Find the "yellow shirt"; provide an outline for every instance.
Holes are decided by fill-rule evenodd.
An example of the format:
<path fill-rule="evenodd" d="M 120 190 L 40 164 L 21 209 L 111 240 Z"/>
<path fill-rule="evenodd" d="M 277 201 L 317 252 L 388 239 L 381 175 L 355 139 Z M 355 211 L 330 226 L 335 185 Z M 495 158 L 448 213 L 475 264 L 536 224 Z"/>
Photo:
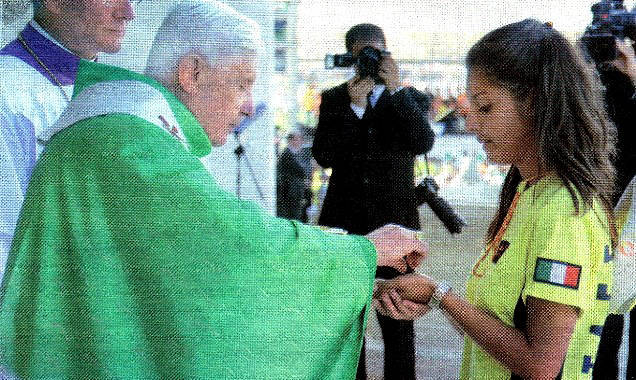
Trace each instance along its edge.
<path fill-rule="evenodd" d="M 467 298 L 470 303 L 491 313 L 507 325 L 521 328 L 519 318 L 526 316 L 525 307 L 527 296 L 538 298 L 573 306 L 579 309 L 579 316 L 568 349 L 562 371 L 562 379 L 590 379 L 603 324 L 608 313 L 612 276 L 610 237 L 604 210 L 596 202 L 593 209 L 583 214 L 576 215 L 571 195 L 558 178 L 546 178 L 529 187 L 523 181 L 516 191 L 521 192 L 517 206 L 499 247 L 477 263 L 467 283 Z M 511 379 L 511 372 L 478 346 L 472 339 L 466 336 L 460 379 Z"/>

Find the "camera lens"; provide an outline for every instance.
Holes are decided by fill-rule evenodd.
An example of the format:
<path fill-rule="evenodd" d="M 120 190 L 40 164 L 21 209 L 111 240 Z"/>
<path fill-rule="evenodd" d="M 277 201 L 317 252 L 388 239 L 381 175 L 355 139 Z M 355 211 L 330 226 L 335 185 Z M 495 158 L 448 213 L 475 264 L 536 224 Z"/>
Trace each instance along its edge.
<path fill-rule="evenodd" d="M 382 53 L 381 51 L 370 46 L 365 46 L 360 52 L 358 56 L 358 62 L 357 62 L 359 73 L 362 78 L 366 77 L 370 77 L 377 78 L 379 72 L 379 68 L 382 57 Z"/>
<path fill-rule="evenodd" d="M 326 55 L 324 60 L 325 68 L 326 69 L 332 69 L 335 67 L 334 62 L 335 62 L 334 57 L 334 55 L 333 55 L 327 54 L 329 55 Z"/>

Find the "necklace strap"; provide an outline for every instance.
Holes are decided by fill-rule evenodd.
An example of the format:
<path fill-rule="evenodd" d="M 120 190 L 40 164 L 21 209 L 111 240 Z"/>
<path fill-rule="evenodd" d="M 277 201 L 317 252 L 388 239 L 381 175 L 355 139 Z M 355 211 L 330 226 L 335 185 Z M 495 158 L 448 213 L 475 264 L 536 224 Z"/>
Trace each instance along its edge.
<path fill-rule="evenodd" d="M 22 45 L 25 49 L 36 61 L 47 73 L 55 83 L 63 95 L 65 100 L 70 104 L 70 99 L 64 90 L 63 86 L 57 77 L 53 73 L 38 56 L 28 45 L 25 39 L 23 38 L 22 33 L 19 33 L 17 39 Z"/>
<path fill-rule="evenodd" d="M 479 273 L 478 269 L 483 261 L 490 255 L 497 251 L 498 248 L 507 229 L 514 214 L 521 195 L 522 191 L 518 188 L 512 201 L 508 209 L 508 211 L 503 221 L 494 238 L 487 246 L 484 253 L 477 262 L 474 266 L 472 270 L 472 274 L 476 277 L 482 277 L 484 273 Z"/>
<path fill-rule="evenodd" d="M 517 190 L 506 215 L 492 242 L 488 246 L 487 251 L 493 252 L 497 249 L 508 227 L 516 209 L 521 193 L 521 191 Z"/>

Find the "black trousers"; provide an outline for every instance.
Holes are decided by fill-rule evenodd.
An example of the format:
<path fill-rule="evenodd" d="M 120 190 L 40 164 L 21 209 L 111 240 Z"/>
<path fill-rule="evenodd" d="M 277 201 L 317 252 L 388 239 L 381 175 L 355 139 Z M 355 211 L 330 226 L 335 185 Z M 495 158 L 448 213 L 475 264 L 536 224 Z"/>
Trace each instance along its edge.
<path fill-rule="evenodd" d="M 382 335 L 384 342 L 384 379 L 389 380 L 415 380 L 415 351 L 413 322 L 397 320 L 376 313 L 378 317 L 378 321 L 382 331 Z M 356 376 L 356 380 L 366 380 L 365 348 L 363 346 Z"/>
<path fill-rule="evenodd" d="M 384 380 L 415 380 L 415 345 L 413 321 L 408 321 L 396 320 L 376 313 L 381 330 L 384 343 Z M 363 344 L 356 377 L 357 380 L 367 380 L 366 367 L 366 361 L 365 348 Z M 395 277 L 400 274 L 396 269 L 385 267 L 377 267 L 376 278 L 390 279 Z"/>
<path fill-rule="evenodd" d="M 620 347 L 624 325 L 624 319 L 622 315 L 609 315 L 605 322 L 593 371 L 593 379 L 616 379 L 618 376 L 618 352 Z M 630 312 L 630 330 L 628 346 L 629 348 L 629 353 L 626 372 L 626 378 L 629 380 L 636 380 L 636 322 L 636 308 Z"/>

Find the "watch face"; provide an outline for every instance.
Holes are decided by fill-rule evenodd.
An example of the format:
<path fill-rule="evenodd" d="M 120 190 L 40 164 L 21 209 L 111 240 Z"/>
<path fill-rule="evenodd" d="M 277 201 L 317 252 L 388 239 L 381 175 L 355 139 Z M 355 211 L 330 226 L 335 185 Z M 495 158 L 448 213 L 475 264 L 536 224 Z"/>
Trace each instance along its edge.
<path fill-rule="evenodd" d="M 438 284 L 431 298 L 430 303 L 432 306 L 436 306 L 439 307 L 443 297 L 452 289 L 449 284 L 443 282 Z"/>

